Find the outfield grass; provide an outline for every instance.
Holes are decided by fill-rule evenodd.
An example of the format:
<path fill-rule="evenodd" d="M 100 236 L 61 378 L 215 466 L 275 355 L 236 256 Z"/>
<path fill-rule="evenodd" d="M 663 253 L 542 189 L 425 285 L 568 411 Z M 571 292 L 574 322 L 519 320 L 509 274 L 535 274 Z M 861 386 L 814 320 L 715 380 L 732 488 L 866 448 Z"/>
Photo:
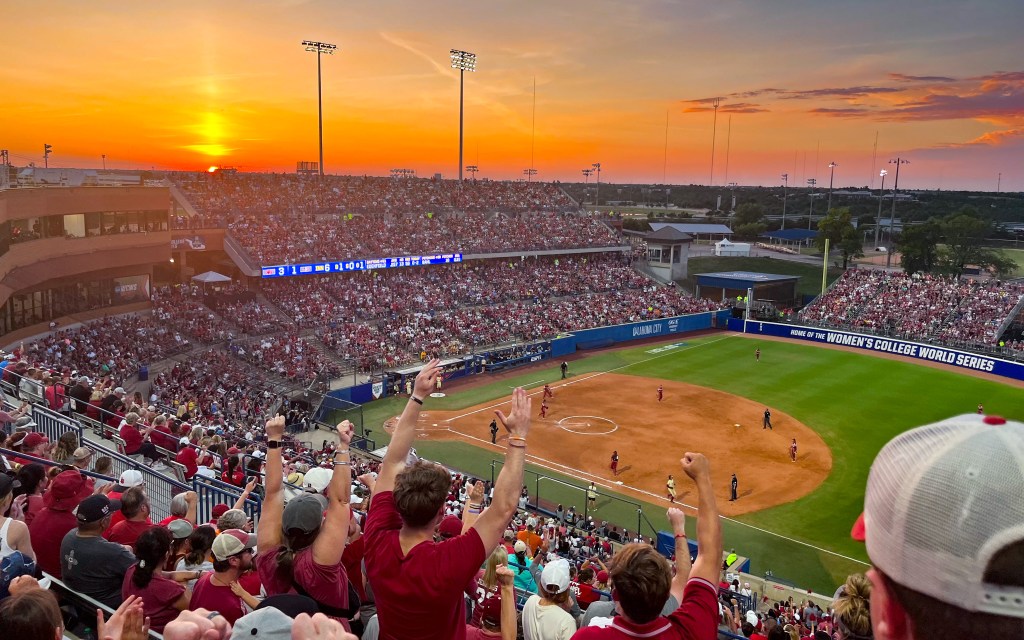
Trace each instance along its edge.
<path fill-rule="evenodd" d="M 750 340 L 725 332 L 688 341 L 689 347 L 655 359 L 645 352 L 650 346 L 604 353 L 571 363 L 573 375 L 631 365 L 617 373 L 684 381 L 747 397 L 793 416 L 819 433 L 833 452 L 833 471 L 821 486 L 801 500 L 723 522 L 726 547 L 752 558 L 752 571 L 758 574 L 770 569 L 775 575 L 820 592 L 830 592 L 851 572 L 862 570 L 867 559 L 863 546 L 849 539 L 849 529 L 862 508 L 864 488 L 870 463 L 879 449 L 895 435 L 909 428 L 970 411 L 981 401 L 988 411 L 1024 421 L 1024 402 L 1019 388 L 915 364 L 793 343 Z M 492 453 L 465 443 L 422 441 L 416 445 L 422 455 L 484 478 L 491 478 Z M 554 363 L 549 370 L 531 372 L 429 402 L 432 409 L 458 409 L 507 395 L 512 385 L 561 377 Z M 401 410 L 405 399 L 389 399 L 365 405 L 364 420 L 380 446 L 387 437 L 378 425 Z M 634 531 L 637 520 L 635 507 L 604 500 L 599 502 L 599 515 Z M 545 497 L 582 507 L 581 493 L 545 481 L 541 490 Z M 666 529 L 665 505 L 644 503 L 644 511 L 656 528 Z M 582 486 L 585 482 L 546 471 L 546 475 Z M 760 346 L 763 360 L 755 364 L 752 353 Z"/>
<path fill-rule="evenodd" d="M 687 269 L 689 276 L 680 282 L 691 291 L 695 290 L 697 282 L 696 274 L 729 271 L 747 271 L 785 275 L 800 276 L 797 286 L 797 295 L 818 295 L 821 290 L 821 280 L 822 270 L 820 265 L 813 265 L 781 259 L 765 257 L 697 257 L 689 259 Z M 830 266 L 828 274 L 829 285 L 841 276 L 842 270 Z"/>
<path fill-rule="evenodd" d="M 1024 276 L 1024 249 L 1000 249 L 1001 253 L 1008 258 L 1014 261 L 1017 265 L 1014 275 L 1018 277 Z"/>

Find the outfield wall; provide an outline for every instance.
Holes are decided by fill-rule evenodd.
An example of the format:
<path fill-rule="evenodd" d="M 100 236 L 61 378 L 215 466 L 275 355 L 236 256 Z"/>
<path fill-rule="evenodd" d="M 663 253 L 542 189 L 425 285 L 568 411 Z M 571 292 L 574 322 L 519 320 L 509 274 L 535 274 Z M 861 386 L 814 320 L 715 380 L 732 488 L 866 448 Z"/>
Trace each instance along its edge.
<path fill-rule="evenodd" d="M 573 354 L 578 350 L 604 348 L 621 342 L 658 337 L 718 327 L 725 327 L 730 311 L 726 310 L 665 318 L 578 331 L 556 337 L 552 341 L 552 358 Z"/>
<path fill-rule="evenodd" d="M 946 364 L 965 369 L 983 372 L 1017 380 L 1024 380 L 1024 363 L 1014 362 L 953 349 L 880 336 L 812 327 L 770 322 L 745 321 L 732 319 L 728 323 L 729 329 L 750 334 L 780 337 L 801 341 L 841 345 L 869 351 L 893 354 L 916 360 Z"/>

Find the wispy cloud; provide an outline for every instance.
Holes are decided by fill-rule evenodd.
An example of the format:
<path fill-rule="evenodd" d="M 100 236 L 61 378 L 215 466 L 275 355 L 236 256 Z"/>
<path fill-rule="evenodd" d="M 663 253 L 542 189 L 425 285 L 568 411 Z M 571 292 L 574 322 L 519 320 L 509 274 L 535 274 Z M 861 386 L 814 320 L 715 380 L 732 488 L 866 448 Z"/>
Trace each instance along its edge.
<path fill-rule="evenodd" d="M 955 78 L 943 76 L 919 76 L 893 72 L 888 74 L 889 78 L 896 81 L 909 83 L 912 82 L 939 83 L 947 83 L 956 82 Z"/>

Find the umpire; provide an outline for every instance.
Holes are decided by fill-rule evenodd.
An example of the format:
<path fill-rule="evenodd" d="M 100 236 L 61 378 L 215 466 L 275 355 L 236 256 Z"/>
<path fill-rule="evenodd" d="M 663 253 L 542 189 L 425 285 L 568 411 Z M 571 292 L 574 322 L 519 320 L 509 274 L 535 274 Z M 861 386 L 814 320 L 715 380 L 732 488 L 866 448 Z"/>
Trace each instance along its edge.
<path fill-rule="evenodd" d="M 734 472 L 731 477 L 730 490 L 731 494 L 730 501 L 737 501 L 738 483 L 737 477 Z"/>

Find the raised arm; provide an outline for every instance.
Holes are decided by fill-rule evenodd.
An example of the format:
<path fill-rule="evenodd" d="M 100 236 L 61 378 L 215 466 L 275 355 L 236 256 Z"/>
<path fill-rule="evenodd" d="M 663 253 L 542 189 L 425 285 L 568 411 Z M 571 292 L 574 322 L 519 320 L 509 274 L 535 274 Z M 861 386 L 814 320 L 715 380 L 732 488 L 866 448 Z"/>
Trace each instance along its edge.
<path fill-rule="evenodd" d="M 332 478 L 327 492 L 328 506 L 324 522 L 320 532 L 312 546 L 313 561 L 320 566 L 334 566 L 340 561 L 346 545 L 349 529 L 350 510 L 349 506 L 352 472 L 350 461 L 349 449 L 354 430 L 353 425 L 350 421 L 346 420 L 336 426 L 339 437 L 339 446 L 334 455 Z"/>
<path fill-rule="evenodd" d="M 674 507 L 669 509 L 667 514 L 672 527 L 675 538 L 675 574 L 672 579 L 670 592 L 677 602 L 682 603 L 685 586 L 691 571 L 691 560 L 685 530 L 685 514 L 679 509 Z"/>
<path fill-rule="evenodd" d="M 703 454 L 687 452 L 681 461 L 684 471 L 696 484 L 698 492 L 697 534 L 698 554 L 689 576 L 703 579 L 717 586 L 721 566 L 723 547 L 720 518 L 710 476 L 710 464 Z"/>
<path fill-rule="evenodd" d="M 497 566 L 496 575 L 501 591 L 501 614 L 500 619 L 502 640 L 515 640 L 517 636 L 517 615 L 514 588 L 514 573 L 506 566 Z"/>
<path fill-rule="evenodd" d="M 257 482 L 258 476 L 252 475 L 246 485 L 243 491 L 234 504 L 232 508 L 238 510 L 244 510 L 245 504 L 251 493 L 254 489 Z"/>
<path fill-rule="evenodd" d="M 187 512 L 184 518 L 194 526 L 197 526 L 197 514 L 198 496 L 196 492 L 192 491 L 188 491 L 185 495 L 187 506 Z"/>
<path fill-rule="evenodd" d="M 395 479 L 405 466 L 408 455 L 414 441 L 417 423 L 423 400 L 432 392 L 437 376 L 441 375 L 440 360 L 432 359 L 418 374 L 415 380 L 413 391 L 393 433 L 374 488 L 374 494 L 393 490 Z"/>
<path fill-rule="evenodd" d="M 276 416 L 266 423 L 266 432 L 269 446 L 271 442 L 278 443 L 268 447 L 265 469 L 265 495 L 260 516 L 260 525 L 257 529 L 257 547 L 267 552 L 271 552 L 279 546 L 282 540 L 283 486 L 282 452 L 279 446 L 284 433 L 285 421 L 283 416 Z"/>
<path fill-rule="evenodd" d="M 492 549 L 498 544 L 507 525 L 517 509 L 523 477 L 527 437 L 531 423 L 531 401 L 522 387 L 515 389 L 512 396 L 512 409 L 510 415 L 506 417 L 501 411 L 495 411 L 496 416 L 509 434 L 504 464 L 496 480 L 493 500 L 473 526 L 481 538 L 485 549 Z"/>
<path fill-rule="evenodd" d="M 462 533 L 468 531 L 476 522 L 483 510 L 484 492 L 484 483 L 478 480 L 467 494 L 462 515 L 463 526 Z"/>

